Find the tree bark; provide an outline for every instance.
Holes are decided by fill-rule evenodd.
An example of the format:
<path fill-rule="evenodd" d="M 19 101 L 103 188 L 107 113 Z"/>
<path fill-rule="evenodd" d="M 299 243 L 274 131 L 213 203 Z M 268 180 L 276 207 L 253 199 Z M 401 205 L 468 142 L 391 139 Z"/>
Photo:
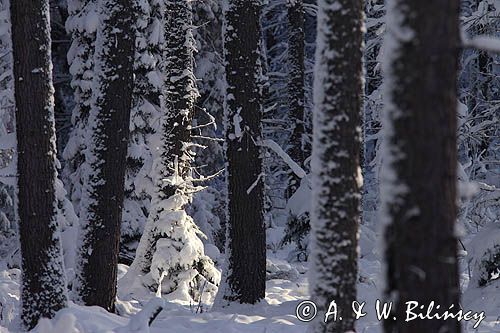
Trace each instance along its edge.
<path fill-rule="evenodd" d="M 36 1 L 17 0 L 11 2 L 12 35 L 13 47 L 15 87 L 17 143 L 18 147 L 18 212 L 22 262 L 21 313 L 22 323 L 27 330 L 33 328 L 41 317 L 52 318 L 58 310 L 66 306 L 67 301 L 65 276 L 64 272 L 56 205 L 55 184 L 57 175 L 56 164 L 56 145 L 54 117 L 54 90 L 52 82 L 51 46 L 49 10 L 49 0 Z"/>
<path fill-rule="evenodd" d="M 227 287 L 222 298 L 227 301 L 254 304 L 265 297 L 265 265 L 266 259 L 265 228 L 263 218 L 263 192 L 262 163 L 259 146 L 256 144 L 261 138 L 262 91 L 260 86 L 261 70 L 260 43 L 261 30 L 260 26 L 261 4 L 260 0 L 230 0 L 225 12 L 225 27 L 224 42 L 227 86 L 226 93 L 225 128 L 227 167 L 228 199 L 228 237 L 227 242 L 228 256 Z"/>
<path fill-rule="evenodd" d="M 303 137 L 305 133 L 304 111 L 305 95 L 304 79 L 305 65 L 304 50 L 305 46 L 304 39 L 304 9 L 302 0 L 288 0 L 287 4 L 289 37 L 288 38 L 288 64 L 289 68 L 288 89 L 288 98 L 289 118 L 292 128 L 292 133 L 289 140 L 290 146 L 287 152 L 291 158 L 303 168 L 306 157 L 303 144 Z M 285 197 L 289 198 L 293 195 L 300 185 L 300 178 L 289 170 L 289 181 Z"/>
<path fill-rule="evenodd" d="M 192 12 L 191 3 L 187 0 L 170 0 L 167 4 L 167 11 L 168 15 L 166 29 L 168 35 L 166 50 L 166 66 L 165 70 L 167 74 L 165 105 L 167 112 L 165 135 L 165 150 L 164 162 L 171 172 L 174 171 L 172 162 L 177 158 L 177 170 L 180 177 L 184 179 L 190 174 L 190 162 L 192 158 L 188 146 L 191 142 L 191 127 L 195 102 L 198 95 L 195 83 L 193 58 L 194 42 L 192 34 Z M 177 187 L 173 186 L 165 189 L 167 198 L 175 193 Z"/>
<path fill-rule="evenodd" d="M 102 19 L 100 29 L 97 33 L 95 60 L 94 97 L 88 121 L 87 148 L 85 152 L 85 181 L 80 218 L 81 229 L 76 291 L 81 301 L 87 305 L 98 305 L 109 311 L 114 311 L 120 231 L 124 193 L 124 184 L 133 82 L 133 67 L 135 43 L 133 0 L 103 0 L 99 9 L 99 13 Z"/>
<path fill-rule="evenodd" d="M 459 310 L 459 290 L 457 264 L 457 242 L 455 234 L 457 165 L 456 128 L 456 90 L 458 54 L 460 45 L 459 30 L 459 0 L 437 0 L 429 2 L 414 0 L 393 0 L 388 3 L 388 15 L 394 17 L 388 20 L 385 52 L 387 59 L 385 70 L 386 79 L 385 110 L 383 120 L 383 164 L 381 174 L 381 189 L 382 221 L 386 226 L 384 234 L 385 240 L 386 280 L 385 297 L 394 302 L 393 311 L 389 319 L 384 322 L 385 333 L 447 332 L 452 333 L 460 332 L 460 324 L 456 319 L 442 320 L 416 320 L 405 322 L 406 301 L 416 301 L 426 308 L 432 300 L 443 309 L 447 309 L 452 305 Z"/>
<path fill-rule="evenodd" d="M 311 326 L 311 333 L 355 331 L 355 318 L 350 306 L 356 298 L 358 247 L 358 229 L 361 215 L 360 204 L 362 184 L 360 170 L 361 120 L 363 88 L 362 52 L 363 38 L 363 2 L 359 0 L 319 0 L 318 28 L 315 76 L 315 109 L 313 115 L 312 183 L 313 191 L 311 214 L 311 293 L 318 309 L 318 313 L 327 313 L 332 300 L 336 301 L 339 311 L 337 321 L 330 317 L 326 324 L 323 316 L 318 316 Z"/>

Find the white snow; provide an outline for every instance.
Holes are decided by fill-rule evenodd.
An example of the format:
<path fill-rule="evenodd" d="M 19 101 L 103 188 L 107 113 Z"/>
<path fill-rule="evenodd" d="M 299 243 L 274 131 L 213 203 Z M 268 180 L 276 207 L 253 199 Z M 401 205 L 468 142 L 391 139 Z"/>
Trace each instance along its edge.
<path fill-rule="evenodd" d="M 475 36 L 469 39 L 464 37 L 463 44 L 465 47 L 469 47 L 484 51 L 496 53 L 500 53 L 500 38 L 494 36 L 478 35 L 480 36 Z"/>
<path fill-rule="evenodd" d="M 277 143 L 272 140 L 268 139 L 264 139 L 266 140 L 259 141 L 258 144 L 263 147 L 269 148 L 270 149 L 283 159 L 282 160 L 291 168 L 291 169 L 299 178 L 303 178 L 306 176 L 306 172 L 294 161 L 291 158 Z"/>

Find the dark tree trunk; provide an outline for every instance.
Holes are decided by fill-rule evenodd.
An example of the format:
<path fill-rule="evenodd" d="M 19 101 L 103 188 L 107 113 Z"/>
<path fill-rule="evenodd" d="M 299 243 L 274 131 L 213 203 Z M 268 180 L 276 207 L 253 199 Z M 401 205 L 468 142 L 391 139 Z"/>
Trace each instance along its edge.
<path fill-rule="evenodd" d="M 303 143 L 303 137 L 305 134 L 304 109 L 305 98 L 304 77 L 305 66 L 304 51 L 304 9 L 302 0 L 288 0 L 287 6 L 288 10 L 288 22 L 289 32 L 288 45 L 288 64 L 289 68 L 288 89 L 288 107 L 290 124 L 292 127 L 292 133 L 289 142 L 290 145 L 288 151 L 289 156 L 302 167 L 306 158 Z M 290 198 L 300 185 L 300 179 L 294 172 L 289 172 L 289 181 L 287 189 L 286 197 Z"/>
<path fill-rule="evenodd" d="M 266 259 L 265 230 L 263 219 L 263 192 L 262 163 L 259 147 L 256 143 L 261 139 L 261 116 L 262 100 L 260 82 L 261 76 L 260 37 L 261 31 L 260 24 L 261 4 L 260 0 L 230 0 L 225 15 L 225 29 L 224 41 L 227 85 L 225 118 L 228 195 L 228 237 L 229 263 L 227 281 L 228 287 L 223 296 L 226 301 L 254 304 L 265 297 L 265 263 Z"/>
<path fill-rule="evenodd" d="M 432 300 L 443 309 L 447 309 L 452 305 L 459 309 L 459 290 L 457 266 L 457 242 L 455 234 L 457 165 L 456 140 L 456 82 L 459 45 L 459 0 L 447 0 L 421 1 L 415 0 L 391 0 L 388 5 L 389 15 L 398 15 L 398 20 L 389 20 L 385 55 L 389 57 L 386 68 L 386 102 L 383 123 L 384 132 L 383 165 L 381 180 L 382 220 L 386 226 L 385 232 L 386 284 L 385 295 L 388 300 L 394 301 L 393 314 L 384 322 L 385 333 L 460 332 L 460 323 L 456 320 L 416 320 L 405 322 L 406 301 L 415 301 L 426 307 Z"/>
<path fill-rule="evenodd" d="M 102 22 L 97 34 L 95 60 L 95 99 L 91 108 L 88 123 L 88 145 L 85 154 L 86 171 L 80 218 L 81 228 L 81 246 L 79 250 L 79 270 L 77 274 L 78 281 L 76 288 L 78 295 L 86 305 L 97 305 L 114 312 L 121 219 L 124 194 L 124 180 L 129 132 L 130 113 L 133 82 L 133 66 L 135 43 L 133 0 L 103 0 L 99 12 Z"/>
<path fill-rule="evenodd" d="M 178 175 L 184 179 L 189 175 L 191 158 L 188 147 L 191 142 L 191 128 L 194 104 L 198 95 L 193 72 L 193 53 L 194 43 L 191 30 L 192 26 L 192 12 L 191 3 L 187 0 L 170 0 L 167 4 L 167 22 L 165 31 L 167 36 L 166 55 L 166 66 L 165 71 L 167 75 L 165 105 L 167 114 L 165 126 L 165 140 L 164 163 L 171 175 L 174 170 L 173 162 L 176 158 Z M 165 194 L 168 198 L 176 192 L 176 186 L 165 187 Z"/>
<path fill-rule="evenodd" d="M 51 66 L 49 8 L 48 0 L 33 1 L 23 0 L 11 1 L 12 34 L 13 46 L 16 111 L 16 124 L 18 151 L 18 210 L 22 261 L 21 316 L 23 325 L 28 329 L 33 328 L 41 317 L 52 318 L 56 312 L 65 306 L 67 301 L 65 279 L 60 240 L 55 193 L 56 169 L 56 155 L 52 75 Z"/>
<path fill-rule="evenodd" d="M 336 302 L 341 320 L 330 317 L 326 324 L 323 320 L 325 316 L 319 316 L 312 326 L 311 333 L 355 331 L 355 318 L 350 306 L 356 298 L 358 247 L 358 231 L 361 215 L 360 203 L 361 195 L 360 154 L 361 136 L 361 121 L 363 86 L 362 54 L 363 36 L 363 0 L 324 0 L 319 2 L 318 23 L 318 46 L 315 71 L 315 108 L 313 116 L 312 182 L 313 192 L 311 214 L 311 294 L 318 308 L 318 313 L 326 313 L 332 300 Z"/>

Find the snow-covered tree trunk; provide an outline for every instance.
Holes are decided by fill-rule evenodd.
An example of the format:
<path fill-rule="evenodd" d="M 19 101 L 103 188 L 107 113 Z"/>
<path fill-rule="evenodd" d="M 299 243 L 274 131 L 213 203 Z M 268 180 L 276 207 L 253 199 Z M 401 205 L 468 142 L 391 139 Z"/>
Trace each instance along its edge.
<path fill-rule="evenodd" d="M 11 12 L 16 108 L 16 125 L 18 148 L 18 213 L 22 261 L 21 314 L 22 323 L 26 329 L 33 328 L 41 317 L 53 317 L 55 313 L 67 304 L 66 285 L 57 216 L 56 195 L 56 145 L 54 115 L 54 90 L 52 82 L 51 44 L 48 0 L 39 1 L 17 0 L 11 2 Z"/>
<path fill-rule="evenodd" d="M 87 126 L 87 122 L 91 106 L 92 92 L 92 81 L 94 77 L 94 54 L 96 30 L 99 22 L 97 10 L 97 0 L 68 0 L 68 18 L 65 26 L 72 37 L 72 42 L 67 57 L 70 66 L 69 70 L 72 77 L 71 85 L 74 90 L 74 99 L 75 103 L 71 120 L 73 127 L 62 155 L 65 162 L 62 174 L 66 188 L 78 215 L 80 211 L 79 207 L 82 196 L 83 178 L 82 165 L 85 159 L 84 153 L 85 147 L 85 134 Z"/>
<path fill-rule="evenodd" d="M 192 187 L 190 183 L 191 163 L 193 157 L 190 151 L 191 139 L 191 125 L 196 98 L 198 94 L 193 73 L 193 58 L 192 11 L 190 0 L 169 0 L 165 2 L 166 16 L 165 32 L 166 36 L 165 63 L 161 65 L 165 70 L 165 93 L 163 107 L 165 112 L 160 121 L 157 146 L 154 147 L 153 176 L 154 188 L 149 217 L 131 268 L 134 272 L 149 275 L 152 281 L 145 280 L 146 284 L 160 286 L 163 293 L 179 292 L 183 297 L 196 299 L 199 295 L 192 294 L 207 280 L 213 285 L 219 283 L 219 274 L 210 258 L 204 255 L 203 244 L 198 236 L 200 232 L 189 215 L 185 212 L 185 206 L 190 202 Z"/>
<path fill-rule="evenodd" d="M 289 123 L 292 127 L 292 133 L 289 140 L 289 145 L 288 153 L 291 158 L 303 168 L 306 157 L 303 145 L 303 136 L 305 135 L 304 110 L 305 96 L 304 77 L 305 65 L 304 50 L 305 46 L 304 39 L 304 9 L 302 0 L 287 0 L 288 18 L 288 92 Z M 300 179 L 293 172 L 289 171 L 289 181 L 286 194 L 287 198 L 291 197 L 300 185 Z"/>
<path fill-rule="evenodd" d="M 228 190 L 227 251 L 227 278 L 225 287 L 218 292 L 225 302 L 255 303 L 265 297 L 265 263 L 266 259 L 265 228 L 263 220 L 263 182 L 261 152 L 257 144 L 261 137 L 262 94 L 261 87 L 261 37 L 260 18 L 262 5 L 260 0 L 230 0 L 226 2 L 224 22 L 224 51 L 226 84 L 225 117 L 226 159 L 227 157 L 226 171 Z"/>
<path fill-rule="evenodd" d="M 104 0 L 100 2 L 99 13 L 100 21 L 96 42 L 93 96 L 88 122 L 86 137 L 84 180 L 80 214 L 80 229 L 77 275 L 74 289 L 77 294 L 77 298 L 87 305 L 98 305 L 110 311 L 114 311 L 120 231 L 124 193 L 124 184 L 133 82 L 133 68 L 135 40 L 134 0 Z"/>
<path fill-rule="evenodd" d="M 386 278 L 385 295 L 386 299 L 394 302 L 393 312 L 384 324 L 385 332 L 460 332 L 460 324 L 456 319 L 442 320 L 417 320 L 405 322 L 406 301 L 414 301 L 427 306 L 432 300 L 443 309 L 447 309 L 452 305 L 459 309 L 459 290 L 457 266 L 457 242 L 455 229 L 456 211 L 457 156 L 456 137 L 456 82 L 460 44 L 459 31 L 459 0 L 435 0 L 431 2 L 408 0 L 390 0 L 387 9 L 387 33 L 385 43 L 385 107 L 383 115 L 383 134 L 381 182 L 381 221 L 385 225 L 384 236 L 385 274 Z"/>
<path fill-rule="evenodd" d="M 194 107 L 198 93 L 193 72 L 193 61 L 194 41 L 192 33 L 192 13 L 191 0 L 166 0 L 167 17 L 165 31 L 168 35 L 165 56 L 165 70 L 166 76 L 164 105 L 166 113 L 165 126 L 169 126 L 163 134 L 165 142 L 164 161 L 170 175 L 177 171 L 177 176 L 184 180 L 188 179 L 190 175 L 190 168 L 192 157 L 190 153 L 191 135 L 191 125 L 193 117 Z M 178 186 L 173 184 L 164 188 L 165 195 L 169 197 L 177 191 Z"/>
<path fill-rule="evenodd" d="M 314 91 L 315 107 L 313 115 L 313 149 L 311 165 L 312 178 L 311 235 L 311 254 L 310 293 L 318 308 L 318 313 L 326 313 L 332 300 L 337 303 L 341 320 L 330 320 L 325 324 L 322 318 L 316 319 L 311 326 L 311 332 L 341 332 L 354 331 L 355 321 L 350 305 L 356 298 L 358 247 L 358 231 L 361 213 L 360 206 L 362 179 L 360 167 L 361 121 L 363 86 L 362 55 L 363 37 L 363 2 L 359 0 L 319 0 L 318 5 L 318 27 Z"/>
<path fill-rule="evenodd" d="M 192 16 L 190 3 L 185 0 L 167 0 L 166 5 L 166 20 L 164 29 L 166 34 L 165 62 L 161 65 L 165 72 L 165 94 L 163 100 L 163 110 L 164 114 L 161 119 L 160 133 L 158 135 L 157 149 L 153 148 L 155 156 L 153 170 L 154 193 L 148 221 L 137 251 L 133 266 L 144 273 L 150 272 L 157 239 L 154 224 L 159 220 L 159 215 L 164 209 L 162 202 L 166 200 L 175 194 L 181 182 L 189 172 L 189 154 L 186 148 L 190 140 L 190 128 L 196 92 L 194 84 L 193 67 L 193 44 L 191 32 Z M 170 183 L 165 180 L 171 178 Z"/>

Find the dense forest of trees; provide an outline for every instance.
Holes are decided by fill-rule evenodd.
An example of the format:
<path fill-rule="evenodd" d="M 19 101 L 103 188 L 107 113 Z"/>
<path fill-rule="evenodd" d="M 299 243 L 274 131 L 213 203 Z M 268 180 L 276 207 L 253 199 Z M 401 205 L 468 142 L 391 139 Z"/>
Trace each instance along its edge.
<path fill-rule="evenodd" d="M 486 333 L 496 332 L 500 326 L 493 312 L 498 308 L 500 273 L 500 3 L 492 0 L 213 0 L 0 0 L 0 332 L 71 332 L 242 331 L 334 333 L 361 332 L 473 332 L 474 318 Z M 423 309 L 431 304 L 454 312 L 474 309 L 478 316 L 408 320 L 408 302 L 416 301 Z M 364 311 L 373 311 L 376 298 L 393 304 L 383 321 L 371 314 L 359 317 L 353 307 L 367 301 Z"/>

